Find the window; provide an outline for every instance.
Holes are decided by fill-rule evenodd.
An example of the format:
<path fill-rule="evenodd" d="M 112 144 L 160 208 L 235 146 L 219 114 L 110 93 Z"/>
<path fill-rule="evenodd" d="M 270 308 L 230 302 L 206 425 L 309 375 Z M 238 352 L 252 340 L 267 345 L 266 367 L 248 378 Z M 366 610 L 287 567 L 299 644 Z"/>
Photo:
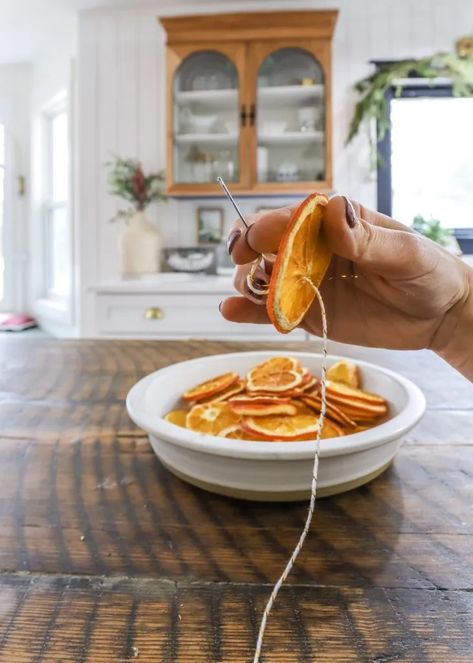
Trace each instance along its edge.
<path fill-rule="evenodd" d="M 45 114 L 45 148 L 46 158 L 44 252 L 44 294 L 47 299 L 54 300 L 68 300 L 70 296 L 71 278 L 70 232 L 69 211 L 69 142 L 68 117 L 64 102 Z"/>
<path fill-rule="evenodd" d="M 3 124 L 0 124 L 0 303 L 4 298 L 4 294 L 5 290 L 4 283 L 5 270 L 4 251 L 4 228 L 5 206 L 5 128 Z"/>
<path fill-rule="evenodd" d="M 409 224 L 418 213 L 426 218 L 437 218 L 446 227 L 462 229 L 473 228 L 473 162 L 471 158 L 471 151 L 473 144 L 473 98 L 454 98 L 448 85 L 435 87 L 407 84 L 400 97 L 388 96 L 391 128 L 380 146 L 382 157 L 378 173 L 378 206 L 381 211 Z"/>

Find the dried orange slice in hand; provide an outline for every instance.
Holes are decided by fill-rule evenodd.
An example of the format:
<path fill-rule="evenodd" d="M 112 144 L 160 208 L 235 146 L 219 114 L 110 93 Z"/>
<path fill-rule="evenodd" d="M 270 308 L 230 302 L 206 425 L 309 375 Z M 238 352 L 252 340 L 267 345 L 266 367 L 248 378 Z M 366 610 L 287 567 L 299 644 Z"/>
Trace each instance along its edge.
<path fill-rule="evenodd" d="M 183 399 L 189 401 L 197 401 L 215 395 L 233 385 L 240 378 L 236 372 L 229 372 L 206 381 L 186 391 L 182 396 Z"/>
<path fill-rule="evenodd" d="M 249 434 L 254 433 L 264 439 L 276 441 L 293 441 L 311 439 L 315 439 L 318 427 L 318 418 L 311 413 L 300 413 L 290 416 L 281 416 L 275 415 L 263 417 L 243 417 L 240 427 Z"/>
<path fill-rule="evenodd" d="M 267 309 L 270 320 L 279 332 L 287 333 L 294 329 L 303 319 L 315 298 L 315 288 L 318 288 L 328 268 L 332 255 L 326 239 L 323 227 L 323 217 L 328 198 L 322 194 L 314 193 L 304 200 L 294 213 L 281 240 L 271 277 L 267 301 Z"/>
<path fill-rule="evenodd" d="M 198 432 L 216 436 L 225 436 L 226 432 L 239 425 L 241 419 L 240 415 L 232 411 L 228 403 L 224 402 L 215 402 L 211 403 L 194 405 L 191 410 L 187 413 L 186 422 L 187 428 Z"/>

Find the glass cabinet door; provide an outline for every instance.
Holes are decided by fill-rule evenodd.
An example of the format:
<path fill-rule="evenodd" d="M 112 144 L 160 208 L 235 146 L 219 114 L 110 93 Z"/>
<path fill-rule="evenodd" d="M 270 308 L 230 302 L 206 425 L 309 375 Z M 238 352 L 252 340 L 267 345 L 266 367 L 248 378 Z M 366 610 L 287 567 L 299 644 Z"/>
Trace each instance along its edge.
<path fill-rule="evenodd" d="M 217 176 L 221 176 L 228 182 L 238 182 L 240 178 L 240 150 L 239 77 L 236 65 L 227 55 L 217 50 L 201 50 L 190 53 L 183 59 L 175 72 L 173 82 L 173 176 L 174 184 L 191 184 L 202 185 L 215 183 Z"/>
<path fill-rule="evenodd" d="M 325 123 L 325 96 L 323 68 L 312 52 L 298 47 L 283 47 L 271 51 L 260 61 L 256 81 L 256 107 L 253 111 L 256 116 L 256 180 L 258 184 L 269 183 L 288 184 L 302 182 L 323 182 L 326 178 Z"/>

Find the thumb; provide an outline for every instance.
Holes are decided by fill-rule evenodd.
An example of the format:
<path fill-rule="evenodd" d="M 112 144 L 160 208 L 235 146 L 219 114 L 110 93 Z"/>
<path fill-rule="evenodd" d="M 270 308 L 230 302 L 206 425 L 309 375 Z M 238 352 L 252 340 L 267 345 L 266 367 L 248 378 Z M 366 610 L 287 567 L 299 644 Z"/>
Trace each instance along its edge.
<path fill-rule="evenodd" d="M 324 227 L 328 242 L 335 255 L 345 258 L 366 269 L 388 278 L 410 278 L 435 266 L 435 252 L 431 250 L 430 243 L 401 224 L 377 212 L 365 209 L 357 203 L 352 203 L 343 196 L 334 196 L 327 204 L 324 220 Z"/>

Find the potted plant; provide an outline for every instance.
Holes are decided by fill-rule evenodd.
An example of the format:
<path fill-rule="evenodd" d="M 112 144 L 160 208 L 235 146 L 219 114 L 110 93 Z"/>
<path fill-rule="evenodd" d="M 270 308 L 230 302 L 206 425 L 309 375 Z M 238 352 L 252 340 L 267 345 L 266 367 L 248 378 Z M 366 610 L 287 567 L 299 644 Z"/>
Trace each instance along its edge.
<path fill-rule="evenodd" d="M 141 163 L 136 159 L 123 159 L 117 156 L 113 160 L 105 164 L 108 170 L 107 181 L 110 193 L 126 201 L 130 205 L 125 209 L 120 209 L 112 220 L 123 219 L 127 222 L 119 236 L 118 244 L 119 248 L 120 270 L 122 276 L 130 277 L 159 272 L 160 268 L 163 241 L 160 232 L 147 218 L 145 211 L 152 202 L 167 200 L 162 190 L 162 182 L 164 178 L 163 173 L 155 173 L 145 174 Z"/>
<path fill-rule="evenodd" d="M 427 237 L 433 241 L 446 248 L 453 253 L 461 255 L 461 250 L 458 244 L 455 231 L 443 227 L 440 220 L 432 218 L 428 219 L 419 214 L 414 217 L 412 226 L 414 230 Z"/>

